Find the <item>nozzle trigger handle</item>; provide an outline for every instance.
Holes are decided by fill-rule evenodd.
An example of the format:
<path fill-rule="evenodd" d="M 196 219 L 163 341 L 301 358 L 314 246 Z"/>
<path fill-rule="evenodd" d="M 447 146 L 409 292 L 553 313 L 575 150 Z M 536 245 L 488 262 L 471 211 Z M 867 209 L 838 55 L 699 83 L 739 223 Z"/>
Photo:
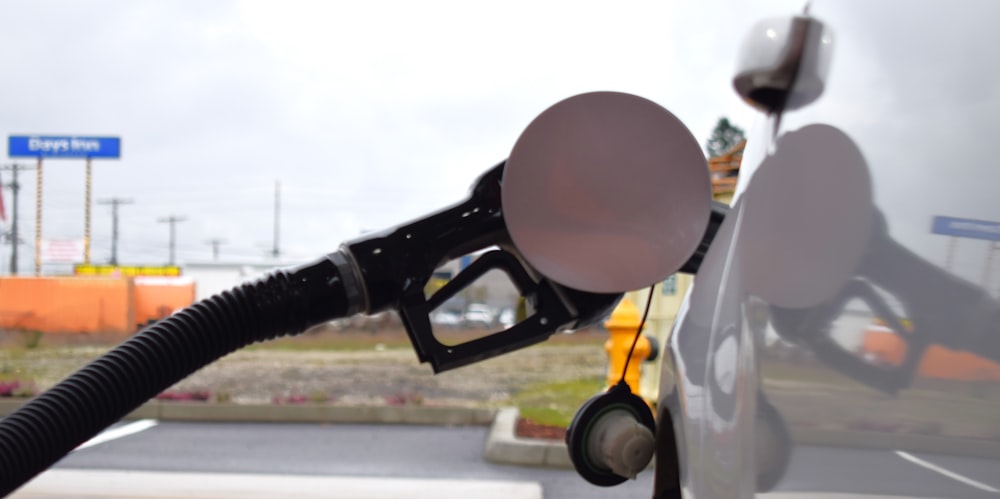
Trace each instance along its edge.
<path fill-rule="evenodd" d="M 516 257 L 510 253 L 502 250 L 492 250 L 483 254 L 427 299 L 422 290 L 411 291 L 401 297 L 399 308 L 401 318 L 420 361 L 430 363 L 436 373 L 477 362 L 537 343 L 544 341 L 560 327 L 575 321 L 576 314 L 559 295 L 556 285 L 545 279 L 534 281 Z M 434 336 L 429 316 L 432 311 L 470 285 L 491 270 L 500 270 L 506 273 L 520 294 L 533 305 L 535 312 L 510 328 L 459 344 L 447 345 L 442 343 Z"/>

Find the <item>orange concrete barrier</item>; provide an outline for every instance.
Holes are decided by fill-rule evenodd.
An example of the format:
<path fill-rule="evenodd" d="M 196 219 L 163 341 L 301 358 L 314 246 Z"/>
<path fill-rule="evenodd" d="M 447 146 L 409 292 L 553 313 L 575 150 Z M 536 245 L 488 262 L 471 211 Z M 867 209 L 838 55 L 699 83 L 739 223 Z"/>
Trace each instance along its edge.
<path fill-rule="evenodd" d="M 958 380 L 963 381 L 1000 380 L 1000 364 L 969 352 L 951 350 L 938 345 L 932 345 L 927 348 L 918 368 L 918 375 L 923 377 Z M 863 343 L 864 351 L 884 363 L 897 366 L 902 364 L 906 351 L 906 342 L 883 326 L 873 326 L 866 331 Z"/>
<path fill-rule="evenodd" d="M 161 318 L 178 309 L 194 302 L 194 283 L 187 278 L 175 283 L 144 282 L 140 279 L 113 277 L 4 277 L 0 279 L 0 329 L 39 331 L 47 333 L 82 333 L 126 335 L 135 331 L 139 322 Z"/>
<path fill-rule="evenodd" d="M 134 296 L 135 318 L 137 324 L 144 324 L 152 320 L 157 320 L 167 317 L 177 310 L 193 304 L 195 300 L 195 285 L 192 279 L 187 278 L 136 277 L 134 281 Z"/>
<path fill-rule="evenodd" d="M 8 277 L 0 279 L 0 327 L 7 329 L 68 333 L 103 333 L 124 334 L 132 330 L 130 317 L 129 294 L 130 281 L 121 279 L 83 278 L 60 278 Z"/>

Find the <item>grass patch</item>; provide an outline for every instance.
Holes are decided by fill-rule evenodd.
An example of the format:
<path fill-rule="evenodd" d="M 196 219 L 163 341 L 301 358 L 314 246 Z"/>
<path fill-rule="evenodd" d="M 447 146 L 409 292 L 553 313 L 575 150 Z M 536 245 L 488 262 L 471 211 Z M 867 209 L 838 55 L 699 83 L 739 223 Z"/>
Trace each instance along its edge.
<path fill-rule="evenodd" d="M 292 351 L 359 351 L 409 349 L 413 348 L 406 331 L 401 327 L 385 327 L 370 331 L 359 329 L 337 330 L 323 325 L 299 335 L 283 337 L 251 345 L 245 348 L 254 351 L 269 350 Z M 587 330 L 572 334 L 555 334 L 540 345 L 576 345 L 580 344 L 602 346 L 607 339 L 606 333 L 594 330 Z M 436 339 L 447 346 L 466 342 L 497 332 L 491 329 L 455 329 L 434 331 Z"/>
<path fill-rule="evenodd" d="M 521 416 L 536 423 L 557 426 L 568 426 L 579 407 L 590 398 L 604 389 L 604 379 L 595 378 L 580 380 L 545 383 L 530 385 L 513 396 L 512 401 L 519 409 Z"/>
<path fill-rule="evenodd" d="M 303 336 L 287 337 L 281 338 L 261 343 L 257 343 L 244 348 L 244 350 L 257 351 L 277 350 L 282 351 L 366 351 L 386 349 L 397 349 L 412 348 L 408 339 L 405 335 L 399 336 L 352 334 L 344 334 L 342 335 Z"/>

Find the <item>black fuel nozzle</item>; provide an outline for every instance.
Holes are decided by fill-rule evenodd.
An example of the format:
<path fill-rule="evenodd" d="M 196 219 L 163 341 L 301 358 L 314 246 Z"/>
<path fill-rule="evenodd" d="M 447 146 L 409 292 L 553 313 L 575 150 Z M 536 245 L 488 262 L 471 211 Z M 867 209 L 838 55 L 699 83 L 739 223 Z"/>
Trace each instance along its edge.
<path fill-rule="evenodd" d="M 501 181 L 505 162 L 484 173 L 476 182 L 468 199 L 420 219 L 346 243 L 342 251 L 352 260 L 364 293 L 364 311 L 369 314 L 390 309 L 398 311 L 420 362 L 429 362 L 436 373 L 483 360 L 543 341 L 557 331 L 581 328 L 601 319 L 616 305 L 622 295 L 584 292 L 560 285 L 534 271 L 519 255 L 509 236 L 501 207 Z M 443 344 L 433 335 L 429 313 L 491 270 L 502 270 L 535 311 L 508 329 L 460 344 Z M 425 295 L 425 287 L 436 269 L 446 262 L 488 248 L 495 248 L 480 255 L 476 260 L 430 296 Z"/>

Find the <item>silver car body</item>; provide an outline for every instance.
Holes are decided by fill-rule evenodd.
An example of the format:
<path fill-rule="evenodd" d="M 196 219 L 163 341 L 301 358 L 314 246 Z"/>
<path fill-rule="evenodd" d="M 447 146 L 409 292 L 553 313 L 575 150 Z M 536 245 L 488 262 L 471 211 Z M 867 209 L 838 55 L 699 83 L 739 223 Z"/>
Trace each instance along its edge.
<path fill-rule="evenodd" d="M 662 367 L 655 497 L 750 498 L 759 490 L 938 497 L 993 495 L 1000 481 L 1000 289 L 1000 200 L 1000 157 L 995 148 L 1000 108 L 1000 60 L 991 32 L 1000 15 L 1000 4 L 994 1 L 940 2 L 871 2 L 842 0 L 813 2 L 807 14 L 827 28 L 812 49 L 830 57 L 820 96 L 813 102 L 765 116 L 750 135 L 732 208 L 704 261 L 678 317 Z M 820 466 L 822 459 L 806 459 L 829 450 L 846 462 L 871 459 L 872 466 Z M 879 465 L 891 459 L 922 474 L 918 483 Z M 972 474 L 940 464 L 964 458 Z M 794 85 L 815 85 L 812 76 L 800 74 Z M 834 479 L 809 481 L 801 478 L 822 475 Z"/>

